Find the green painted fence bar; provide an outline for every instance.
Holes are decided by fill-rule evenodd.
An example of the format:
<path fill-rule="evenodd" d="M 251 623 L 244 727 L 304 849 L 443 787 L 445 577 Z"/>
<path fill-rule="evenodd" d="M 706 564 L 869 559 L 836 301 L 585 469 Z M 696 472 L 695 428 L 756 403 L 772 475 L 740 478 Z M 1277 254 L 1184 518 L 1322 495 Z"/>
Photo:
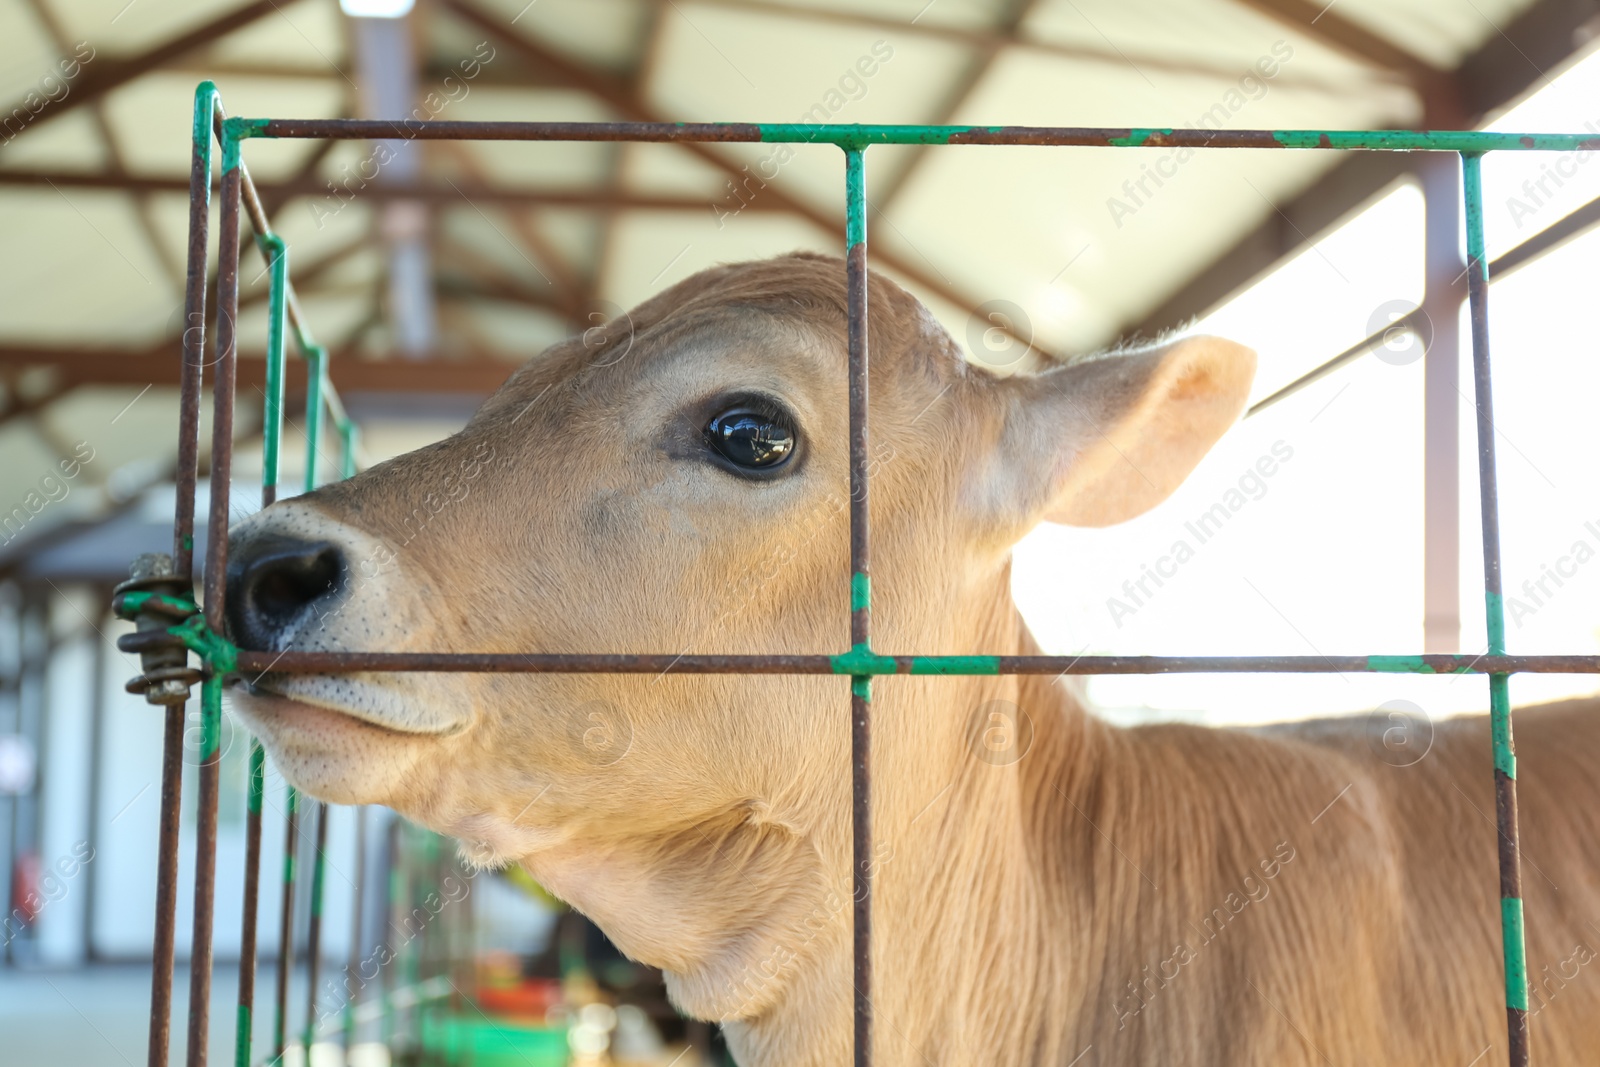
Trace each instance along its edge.
<path fill-rule="evenodd" d="M 351 420 L 345 419 L 340 426 L 341 446 L 340 479 L 347 479 L 354 476 L 357 471 L 357 455 L 359 444 L 359 431 L 357 425 Z"/>
<path fill-rule="evenodd" d="M 859 662 L 873 659 L 870 647 L 871 612 L 869 504 L 869 360 L 867 240 L 864 143 L 844 143 L 845 164 L 848 385 L 849 518 L 851 653 Z M 871 803 L 871 672 L 852 672 L 851 689 L 852 844 L 853 1042 L 855 1067 L 870 1067 L 873 1028 L 871 930 L 873 881 Z"/>
<path fill-rule="evenodd" d="M 321 346 L 313 345 L 305 352 L 308 365 L 305 423 L 306 455 L 303 487 L 305 492 L 312 492 L 317 486 L 317 468 L 324 411 L 323 391 L 327 370 L 327 353 Z"/>
<path fill-rule="evenodd" d="M 1592 134 L 1512 133 L 1481 131 L 1438 131 L 1264 130 L 884 124 L 726 123 L 479 122 L 356 119 L 275 119 L 234 117 L 226 121 L 229 136 L 239 140 L 251 138 L 580 141 L 832 144 L 847 149 L 879 144 L 916 145 L 1018 145 L 1135 148 L 1173 147 L 1472 152 L 1505 151 L 1576 151 L 1600 149 L 1600 136 Z"/>
<path fill-rule="evenodd" d="M 268 323 L 263 423 L 262 505 L 269 506 L 276 498 L 280 475 L 282 436 L 285 422 L 284 397 L 290 307 L 293 301 L 288 250 L 280 236 L 270 232 L 258 235 L 257 244 L 269 265 Z M 252 768 L 251 801 L 247 809 L 246 882 L 241 954 L 241 978 L 235 1050 L 236 1067 L 249 1067 L 252 1041 L 255 935 L 259 897 L 259 858 L 261 823 L 260 785 L 254 769 L 265 758 L 259 742 L 252 739 L 250 756 Z M 293 962 L 292 901 L 298 871 L 292 853 L 298 841 L 298 796 L 293 786 L 286 787 L 286 854 L 283 889 L 285 903 L 282 918 L 285 928 L 280 937 L 279 992 L 274 1038 L 275 1054 L 281 1054 L 286 1038 L 286 995 Z M 326 383 L 326 352 L 312 340 L 304 325 L 297 322 L 293 330 L 296 346 L 309 365 L 306 410 L 308 449 L 303 482 L 306 492 L 315 487 L 316 442 L 320 436 L 323 410 L 333 393 Z M 355 427 L 341 416 L 340 433 L 353 442 Z M 313 875 L 314 884 L 320 885 L 322 859 L 319 853 Z M 313 914 L 320 918 L 320 900 L 312 900 Z"/>
<path fill-rule="evenodd" d="M 282 895 L 280 903 L 280 945 L 276 979 L 276 990 L 272 1050 L 273 1062 L 281 1059 L 287 1046 L 287 1014 L 288 992 L 294 957 L 293 944 L 294 891 L 297 863 L 299 794 L 293 786 L 286 786 L 284 803 L 285 829 L 285 841 L 282 874 Z"/>
<path fill-rule="evenodd" d="M 314 813 L 312 876 L 309 905 L 307 949 L 308 978 L 307 1015 L 302 1035 L 305 1062 L 309 1063 L 315 1032 L 319 956 L 321 951 L 321 930 L 326 861 L 325 851 L 327 830 L 328 807 L 327 803 L 313 801 Z M 324 424 L 324 395 L 328 366 L 328 353 L 320 345 L 310 345 L 305 352 L 308 368 L 306 410 L 306 454 L 304 470 L 304 490 L 309 493 L 318 485 L 318 467 Z M 293 891 L 292 879 L 286 884 L 286 891 Z"/>
<path fill-rule="evenodd" d="M 284 242 L 275 235 L 268 235 L 258 241 L 270 264 L 268 311 L 267 353 L 265 374 L 263 436 L 263 507 L 272 502 L 264 497 L 274 492 L 278 483 L 285 383 L 284 350 L 287 325 L 287 298 L 289 267 L 289 254 Z"/>
<path fill-rule="evenodd" d="M 252 737 L 249 749 L 246 810 L 247 830 L 245 888 L 240 948 L 240 974 L 235 1037 L 235 1067 L 251 1067 L 258 918 L 260 848 L 265 779 L 265 753 L 259 741 Z"/>
<path fill-rule="evenodd" d="M 316 1037 L 319 970 L 326 870 L 326 848 L 329 806 L 326 802 L 315 802 L 314 852 L 312 882 L 310 891 L 307 950 L 307 1013 L 302 1033 L 302 1045 L 307 1065 L 311 1062 L 311 1049 Z"/>
<path fill-rule="evenodd" d="M 1480 154 L 1462 154 L 1472 352 L 1473 357 L 1484 572 L 1487 645 L 1491 656 L 1506 653 L 1498 509 L 1498 494 L 1493 413 L 1488 314 L 1488 270 L 1483 227 L 1483 193 Z M 1516 771 L 1508 674 L 1497 673 L 1490 675 L 1490 711 L 1495 790 L 1508 1042 L 1510 1067 L 1525 1067 L 1529 1062 L 1528 1004 L 1517 810 Z"/>

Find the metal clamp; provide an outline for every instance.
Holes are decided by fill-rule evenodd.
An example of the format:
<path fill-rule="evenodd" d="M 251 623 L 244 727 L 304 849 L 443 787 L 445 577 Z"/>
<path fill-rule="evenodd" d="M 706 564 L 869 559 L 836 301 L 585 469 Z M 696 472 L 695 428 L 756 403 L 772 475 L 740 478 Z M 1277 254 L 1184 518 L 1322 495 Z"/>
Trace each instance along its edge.
<path fill-rule="evenodd" d="M 119 637 L 117 647 L 124 652 L 139 653 L 143 672 L 125 683 L 129 693 L 143 693 L 148 703 L 159 706 L 180 705 L 187 701 L 191 686 L 205 677 L 202 669 L 189 665 L 189 648 L 183 637 L 172 631 L 199 612 L 189 581 L 175 575 L 172 557 L 162 552 L 139 555 L 130 567 L 130 578 L 116 587 L 111 605 L 116 616 L 136 622 L 136 632 Z"/>

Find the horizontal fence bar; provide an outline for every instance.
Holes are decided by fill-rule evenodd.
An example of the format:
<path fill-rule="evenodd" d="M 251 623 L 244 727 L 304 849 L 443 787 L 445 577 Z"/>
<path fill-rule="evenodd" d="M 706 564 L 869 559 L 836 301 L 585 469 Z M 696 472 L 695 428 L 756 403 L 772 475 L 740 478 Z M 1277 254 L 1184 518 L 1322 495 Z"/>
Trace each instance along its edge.
<path fill-rule="evenodd" d="M 371 671 L 465 673 L 720 674 L 870 674 L 943 675 L 1241 673 L 1379 673 L 1458 674 L 1527 673 L 1600 674 L 1600 655 L 1468 655 L 1458 654 L 1311 656 L 959 656 L 772 654 L 725 655 L 324 652 L 267 652 L 239 650 L 235 664 L 241 675 L 366 672 Z"/>
<path fill-rule="evenodd" d="M 1503 150 L 1574 151 L 1600 149 L 1600 136 L 1581 134 L 1525 134 L 1479 131 L 1404 131 L 1236 130 L 998 126 L 801 124 L 712 123 L 486 122 L 361 119 L 267 119 L 233 118 L 226 120 L 234 137 L 342 139 L 580 141 L 768 143 L 814 143 L 861 147 L 874 144 L 951 144 L 1107 147 L 1276 148 L 1353 150 L 1481 152 Z"/>

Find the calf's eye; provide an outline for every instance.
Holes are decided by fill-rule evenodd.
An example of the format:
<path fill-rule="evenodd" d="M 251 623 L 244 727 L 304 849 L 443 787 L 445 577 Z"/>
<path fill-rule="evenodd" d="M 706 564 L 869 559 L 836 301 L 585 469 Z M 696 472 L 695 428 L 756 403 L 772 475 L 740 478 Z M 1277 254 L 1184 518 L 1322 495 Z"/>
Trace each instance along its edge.
<path fill-rule="evenodd" d="M 769 470 L 782 465 L 793 453 L 796 441 L 795 432 L 785 420 L 765 413 L 738 407 L 718 415 L 709 422 L 705 430 L 707 441 L 718 453 L 735 466 L 752 470 Z"/>

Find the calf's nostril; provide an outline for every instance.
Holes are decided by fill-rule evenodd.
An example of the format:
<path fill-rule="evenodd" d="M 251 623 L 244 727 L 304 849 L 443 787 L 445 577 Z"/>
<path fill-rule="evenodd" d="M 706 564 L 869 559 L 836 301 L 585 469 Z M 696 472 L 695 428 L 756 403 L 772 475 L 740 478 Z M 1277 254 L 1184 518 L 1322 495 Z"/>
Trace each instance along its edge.
<path fill-rule="evenodd" d="M 229 561 L 226 602 L 228 627 L 234 641 L 242 647 L 265 650 L 277 648 L 285 634 L 321 601 L 333 599 L 338 594 L 345 570 L 343 554 L 335 544 L 323 541 L 309 541 L 282 535 L 268 535 L 250 539 L 237 547 Z"/>

